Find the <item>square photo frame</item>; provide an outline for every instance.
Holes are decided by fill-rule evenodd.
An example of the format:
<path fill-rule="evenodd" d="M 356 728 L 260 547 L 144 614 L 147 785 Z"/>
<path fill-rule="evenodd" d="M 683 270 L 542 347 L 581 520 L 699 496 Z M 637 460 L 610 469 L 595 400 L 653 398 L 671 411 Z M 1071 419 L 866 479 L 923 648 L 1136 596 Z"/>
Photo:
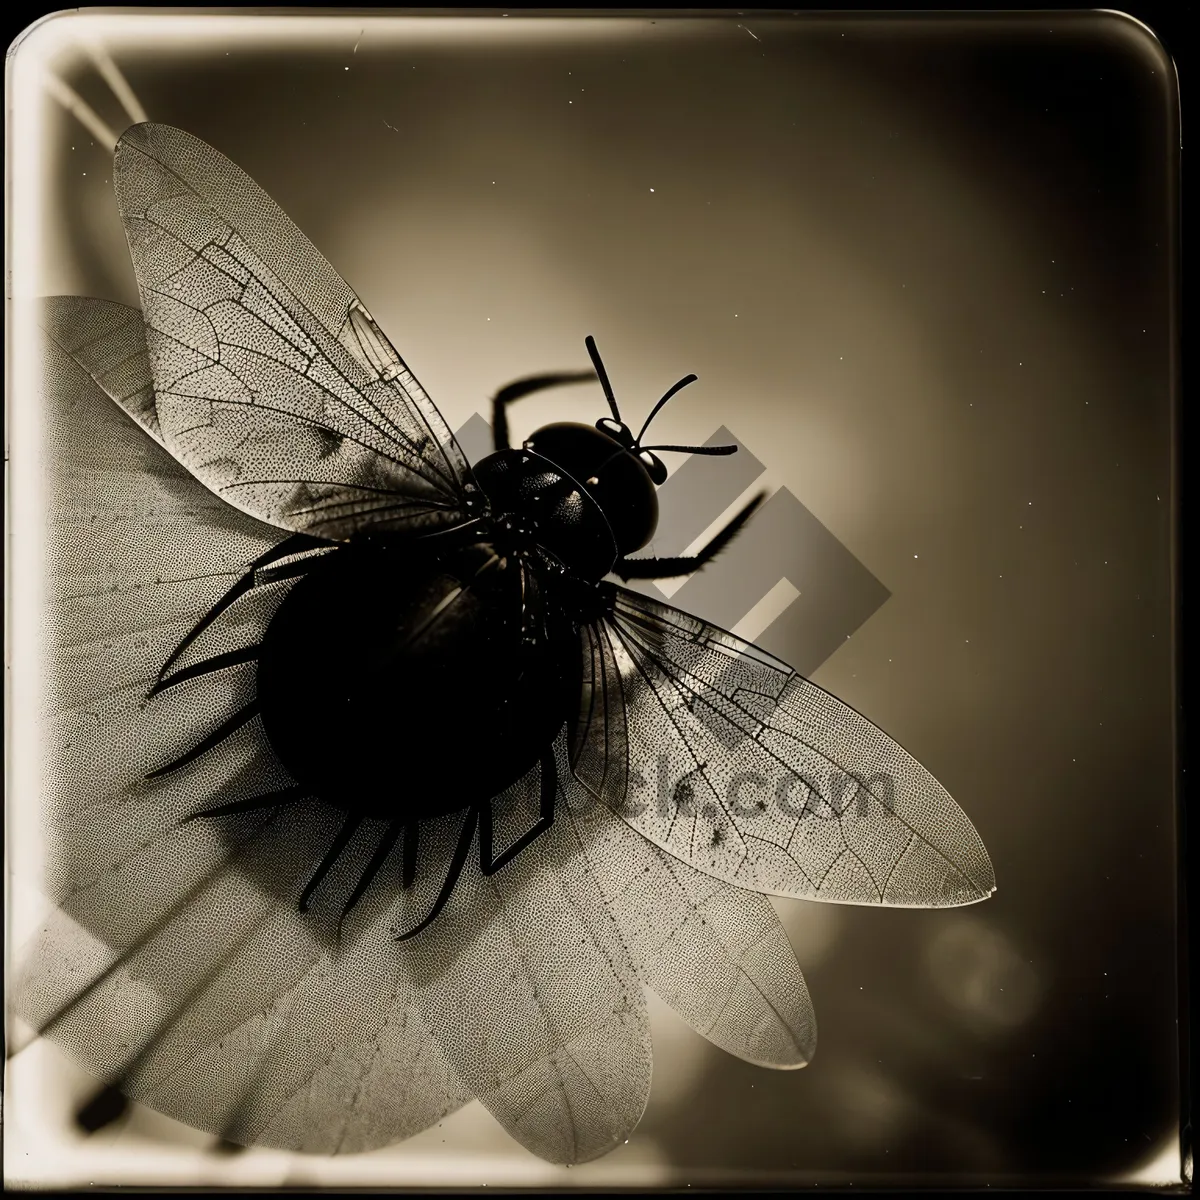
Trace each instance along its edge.
<path fill-rule="evenodd" d="M 1179 109 L 1174 63 L 1152 30 L 1120 12 L 905 14 L 680 11 L 79 10 L 46 16 L 14 41 L 9 58 L 9 1036 L 4 1175 L 13 1187 L 1176 1188 L 1189 1184 L 1178 751 Z M 405 579 L 443 579 L 412 550 L 483 519 L 484 574 L 550 545 L 555 569 L 525 566 L 519 598 L 500 588 L 475 649 L 380 674 L 394 611 L 434 614 L 484 585 L 462 579 L 426 612 Z M 291 664 L 264 700 L 288 590 L 369 525 L 401 563 L 314 601 L 274 661 Z M 547 612 L 570 627 L 586 666 L 559 710 L 491 654 L 515 621 L 528 643 L 561 638 Z M 504 442 L 562 469 L 508 492 L 492 457 Z M 533 774 L 462 803 L 546 724 Z M 345 663 L 373 681 L 368 715 L 338 716 Z M 258 729 L 276 755 L 256 794 L 238 757 Z M 563 421 L 614 447 L 587 479 L 584 434 L 542 434 Z M 306 775 L 350 784 L 340 807 L 314 798 Z M 405 941 L 390 903 L 436 919 Z M 563 378 L 497 405 L 506 384 L 550 373 Z M 484 833 L 519 852 L 479 870 Z M 539 489 L 564 509 L 538 524 L 527 498 Z M 489 516 L 462 506 L 477 474 Z M 612 455 L 632 473 L 605 492 Z"/>

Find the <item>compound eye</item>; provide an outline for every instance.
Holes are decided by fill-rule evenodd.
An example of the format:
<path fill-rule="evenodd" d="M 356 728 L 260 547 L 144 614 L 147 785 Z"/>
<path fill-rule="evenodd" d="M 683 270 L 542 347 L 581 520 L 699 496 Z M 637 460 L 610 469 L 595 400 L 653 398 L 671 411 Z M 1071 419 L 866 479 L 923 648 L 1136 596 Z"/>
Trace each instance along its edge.
<path fill-rule="evenodd" d="M 664 464 L 652 452 L 643 450 L 639 452 L 638 459 L 649 475 L 652 481 L 657 486 L 661 486 L 667 479 L 667 470 Z"/>
<path fill-rule="evenodd" d="M 627 426 L 622 423 L 606 417 L 596 421 L 596 428 L 618 442 L 627 449 L 633 446 L 633 435 Z"/>

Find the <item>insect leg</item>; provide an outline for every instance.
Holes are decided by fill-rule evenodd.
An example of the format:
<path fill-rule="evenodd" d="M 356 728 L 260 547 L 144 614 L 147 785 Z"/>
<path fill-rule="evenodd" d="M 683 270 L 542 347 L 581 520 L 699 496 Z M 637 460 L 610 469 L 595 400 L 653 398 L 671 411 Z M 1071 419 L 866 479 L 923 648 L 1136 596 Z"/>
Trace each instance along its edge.
<path fill-rule="evenodd" d="M 251 797 L 214 806 L 194 812 L 183 818 L 181 824 L 202 818 L 210 818 L 268 808 L 279 807 L 292 803 L 302 797 L 304 790 L 299 784 L 259 796 Z"/>
<path fill-rule="evenodd" d="M 259 652 L 258 644 L 218 655 L 159 679 L 147 694 L 146 698 L 150 699 L 170 687 L 187 680 L 214 673 L 229 667 L 239 665 L 256 660 Z"/>
<path fill-rule="evenodd" d="M 480 850 L 480 870 L 485 877 L 495 874 L 553 824 L 555 799 L 557 790 L 557 773 L 553 755 L 548 753 L 542 756 L 540 767 L 540 812 L 538 820 L 531 829 L 519 838 L 496 858 L 492 858 L 492 819 L 490 803 L 483 805 L 481 809 Z"/>
<path fill-rule="evenodd" d="M 364 869 L 352 893 L 343 906 L 341 917 L 344 919 L 358 903 L 390 854 L 404 827 L 394 822 L 384 832 L 371 858 Z"/>
<path fill-rule="evenodd" d="M 765 492 L 756 496 L 735 515 L 696 555 L 666 558 L 619 558 L 612 569 L 622 580 L 670 578 L 689 574 L 711 562 L 734 538 L 765 498 Z"/>
<path fill-rule="evenodd" d="M 80 1129 L 89 1134 L 96 1134 L 116 1121 L 128 1110 L 129 1104 L 128 1098 L 113 1085 L 102 1085 L 93 1095 L 76 1110 L 74 1119 Z"/>
<path fill-rule="evenodd" d="M 163 665 L 148 697 L 169 685 L 165 680 L 171 667 L 191 644 L 227 609 L 257 584 L 256 575 L 260 569 L 289 556 L 326 545 L 322 540 L 297 533 L 283 540 L 250 563 L 245 572 L 221 598 L 214 604 L 176 648 Z M 296 564 L 273 575 L 272 580 L 306 572 L 312 563 L 306 562 Z"/>
<path fill-rule="evenodd" d="M 171 1005 L 164 1019 L 153 1033 L 109 1081 L 100 1085 L 89 1099 L 76 1110 L 75 1121 L 87 1133 L 95 1133 L 116 1121 L 128 1107 L 127 1097 L 121 1091 L 144 1063 L 148 1061 L 166 1036 L 186 1013 L 192 999 L 202 994 L 248 944 L 268 921 L 265 915 L 257 921 L 214 961 L 191 988 L 181 994 Z"/>
<path fill-rule="evenodd" d="M 146 780 L 155 779 L 186 765 L 203 755 L 237 730 L 251 721 L 259 712 L 259 704 L 256 698 L 234 714 L 193 748 L 174 761 L 145 775 Z"/>
<path fill-rule="evenodd" d="M 327 852 L 303 890 L 298 905 L 299 911 L 307 913 L 312 895 L 340 856 L 357 830 L 362 821 L 361 817 L 348 813 Z"/>
<path fill-rule="evenodd" d="M 233 852 L 231 851 L 207 874 L 202 876 L 136 938 L 118 954 L 110 964 L 102 970 L 73 996 L 66 1000 L 47 1017 L 39 1022 L 35 1031 L 35 1037 L 48 1036 L 50 1031 L 109 981 L 121 970 L 151 941 L 157 936 L 209 887 L 229 865 Z M 8 1045 L 8 1057 L 13 1057 L 31 1043 L 27 1042 L 17 1046 L 11 1039 Z M 276 818 L 269 814 L 258 832 L 267 829 Z"/>
<path fill-rule="evenodd" d="M 524 378 L 509 384 L 496 393 L 492 400 L 492 419 L 494 450 L 510 449 L 506 409 L 508 404 L 529 394 L 561 385 L 594 381 L 596 377 L 592 372 L 554 373 Z"/>
<path fill-rule="evenodd" d="M 419 842 L 419 822 L 414 821 L 405 827 L 404 834 L 402 873 L 402 888 L 407 891 L 414 886 Z"/>
<path fill-rule="evenodd" d="M 396 937 L 397 941 L 409 940 L 429 925 L 439 914 L 449 898 L 465 864 L 475 832 L 479 816 L 479 806 L 472 806 L 464 819 L 457 844 L 441 890 L 430 912 L 412 929 Z"/>
<path fill-rule="evenodd" d="M 205 892 L 229 865 L 231 854 L 218 863 L 211 872 L 203 876 L 75 995 L 60 1006 L 37 1027 L 37 1036 L 48 1036 L 51 1029 L 102 988 L 191 904 Z M 141 1061 L 145 1059 L 178 1018 L 190 996 L 201 991 L 230 956 L 233 950 L 222 957 L 194 989 L 182 996 L 172 1011 L 146 1044 L 141 1047 L 127 1064 L 106 1083 L 100 1085 L 76 1111 L 75 1119 L 80 1128 L 89 1133 L 95 1133 L 116 1121 L 128 1107 L 128 1101 L 119 1089 Z M 275 817 L 269 815 L 250 840 L 255 839 L 273 823 Z"/>

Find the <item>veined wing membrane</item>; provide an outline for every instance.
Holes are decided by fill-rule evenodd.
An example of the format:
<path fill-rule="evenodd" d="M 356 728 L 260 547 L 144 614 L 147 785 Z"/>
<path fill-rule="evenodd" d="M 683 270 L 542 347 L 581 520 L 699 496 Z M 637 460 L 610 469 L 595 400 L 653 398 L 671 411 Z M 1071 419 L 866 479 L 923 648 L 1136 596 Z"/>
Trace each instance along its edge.
<path fill-rule="evenodd" d="M 89 297 L 55 296 L 43 298 L 40 304 L 40 323 L 45 333 L 85 371 L 109 397 L 158 442 L 162 443 L 143 321 L 139 311 L 117 303 Z"/>
<path fill-rule="evenodd" d="M 953 906 L 985 899 L 994 889 L 994 874 L 986 851 L 969 819 L 927 770 L 864 717 L 753 645 L 685 613 L 614 586 L 608 613 L 582 631 L 583 679 L 581 715 L 572 737 L 571 760 L 575 777 L 653 842 L 689 865 L 748 890 L 836 902 L 921 907 Z"/>
<path fill-rule="evenodd" d="M 440 917 L 406 945 L 420 1007 L 456 1075 L 516 1140 L 547 1161 L 570 1164 L 589 1161 L 621 1144 L 640 1120 L 649 1093 L 651 1050 L 643 992 L 621 929 L 608 907 L 575 825 L 564 810 L 551 826 L 497 873 L 485 878 L 472 855 Z M 492 801 L 493 813 L 504 822 L 495 848 L 511 844 L 512 835 L 537 816 L 541 774 L 536 768 Z"/>
<path fill-rule="evenodd" d="M 105 302 L 59 297 L 42 302 L 42 324 L 56 343 L 46 345 L 39 400 L 47 419 L 47 555 L 44 798 L 45 865 L 35 884 L 57 905 L 39 923 L 13 990 L 15 1010 L 31 1028 L 56 1041 L 97 1074 L 161 1112 L 237 1141 L 324 1153 L 370 1150 L 421 1130 L 469 1099 L 418 1014 L 391 936 L 400 866 L 393 860 L 346 922 L 340 942 L 325 935 L 379 844 L 382 823 L 368 824 L 348 846 L 314 902 L 325 933 L 299 912 L 297 898 L 325 855 L 340 824 L 338 814 L 314 801 L 283 800 L 290 782 L 255 722 L 184 770 L 150 781 L 145 774 L 187 750 L 253 696 L 253 662 L 198 673 L 145 702 L 165 659 L 254 559 L 290 537 L 222 503 L 151 438 L 153 407 L 138 402 L 148 381 L 137 313 Z M 258 642 L 283 588 L 266 585 L 237 598 L 178 661 L 181 673 Z M 273 796 L 281 800 L 217 818 L 186 821 L 202 809 Z"/>
<path fill-rule="evenodd" d="M 205 143 L 168 126 L 144 124 L 127 131 L 116 149 L 115 183 L 143 308 L 159 425 L 164 444 L 199 480 L 235 507 L 282 528 L 339 541 L 364 528 L 426 533 L 462 524 L 483 498 L 445 422 L 352 291 L 282 211 L 239 169 Z"/>
<path fill-rule="evenodd" d="M 560 770 L 561 795 L 557 820 L 570 822 L 641 978 L 690 1025 L 715 1045 L 747 1061 L 775 1069 L 805 1066 L 816 1048 L 816 1021 L 807 987 L 781 922 L 765 896 L 733 887 L 692 868 L 650 842 L 573 779 L 564 757 Z"/>

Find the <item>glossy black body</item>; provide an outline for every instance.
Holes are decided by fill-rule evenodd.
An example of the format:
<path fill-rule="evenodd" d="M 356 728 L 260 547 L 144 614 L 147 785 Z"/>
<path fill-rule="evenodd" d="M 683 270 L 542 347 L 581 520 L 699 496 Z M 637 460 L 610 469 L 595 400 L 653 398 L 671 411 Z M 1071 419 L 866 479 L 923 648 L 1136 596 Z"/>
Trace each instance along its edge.
<path fill-rule="evenodd" d="M 658 520 L 654 486 L 639 462 L 614 439 L 590 426 L 557 425 L 537 431 L 523 449 L 500 450 L 475 466 L 475 477 L 488 499 L 490 513 L 451 533 L 420 539 L 376 534 L 338 547 L 294 585 L 270 623 L 259 650 L 257 688 L 264 727 L 272 747 L 299 784 L 351 814 L 409 823 L 483 804 L 521 778 L 542 758 L 579 705 L 579 628 L 602 600 L 597 585 L 621 554 L 646 544 Z M 574 472 L 534 447 L 568 459 Z"/>
<path fill-rule="evenodd" d="M 576 480 L 601 511 L 614 539 L 617 554 L 623 556 L 640 549 L 649 542 L 657 526 L 659 510 L 655 484 L 645 466 L 624 442 L 597 427 L 561 421 L 539 429 L 526 441 L 525 448 L 550 460 Z M 495 459 L 495 455 L 478 465 L 477 474 Z M 487 490 L 487 484 L 480 478 L 481 485 Z"/>

